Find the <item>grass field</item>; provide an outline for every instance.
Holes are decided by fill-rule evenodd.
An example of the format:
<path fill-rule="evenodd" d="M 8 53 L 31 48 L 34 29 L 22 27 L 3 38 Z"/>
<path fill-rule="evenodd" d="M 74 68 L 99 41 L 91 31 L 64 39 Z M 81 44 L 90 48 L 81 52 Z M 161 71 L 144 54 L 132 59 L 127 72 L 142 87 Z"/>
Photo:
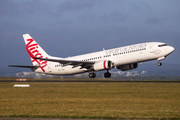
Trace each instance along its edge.
<path fill-rule="evenodd" d="M 109 118 L 113 119 L 122 118 L 141 118 L 164 119 L 180 119 L 180 83 L 90 83 L 82 82 L 77 83 L 75 82 L 65 83 L 23 83 L 26 84 L 30 84 L 31 88 L 13 88 L 14 83 L 0 83 L 0 117 L 28 117 L 51 118 Z M 22 82 L 17 84 L 23 84 Z"/>

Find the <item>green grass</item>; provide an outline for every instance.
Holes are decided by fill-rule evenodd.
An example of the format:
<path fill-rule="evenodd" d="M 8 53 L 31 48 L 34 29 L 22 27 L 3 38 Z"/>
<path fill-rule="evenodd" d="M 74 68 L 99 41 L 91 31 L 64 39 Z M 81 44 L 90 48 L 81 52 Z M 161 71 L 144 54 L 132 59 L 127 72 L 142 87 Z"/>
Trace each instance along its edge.
<path fill-rule="evenodd" d="M 180 83 L 77 83 L 73 82 L 69 83 L 65 83 L 29 83 L 31 87 L 29 88 L 13 88 L 14 83 L 0 83 L 0 117 L 22 117 L 57 118 L 107 118 L 111 119 L 122 118 L 138 118 L 167 119 L 171 119 L 180 118 Z M 17 84 L 23 84 L 22 82 Z"/>

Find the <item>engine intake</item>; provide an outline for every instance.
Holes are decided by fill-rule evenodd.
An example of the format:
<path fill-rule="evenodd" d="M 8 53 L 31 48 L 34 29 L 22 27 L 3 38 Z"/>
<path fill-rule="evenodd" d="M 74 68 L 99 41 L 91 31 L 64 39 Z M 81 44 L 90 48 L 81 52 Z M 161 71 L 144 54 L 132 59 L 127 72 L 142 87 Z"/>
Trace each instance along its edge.
<path fill-rule="evenodd" d="M 112 62 L 108 60 L 102 60 L 104 61 L 99 61 L 95 63 L 93 67 L 95 71 L 103 70 L 107 69 L 111 69 L 113 66 Z"/>
<path fill-rule="evenodd" d="M 134 63 L 134 64 L 123 65 L 121 66 L 117 66 L 117 69 L 120 69 L 122 71 L 131 70 L 132 69 L 136 69 L 138 67 L 138 63 Z"/>

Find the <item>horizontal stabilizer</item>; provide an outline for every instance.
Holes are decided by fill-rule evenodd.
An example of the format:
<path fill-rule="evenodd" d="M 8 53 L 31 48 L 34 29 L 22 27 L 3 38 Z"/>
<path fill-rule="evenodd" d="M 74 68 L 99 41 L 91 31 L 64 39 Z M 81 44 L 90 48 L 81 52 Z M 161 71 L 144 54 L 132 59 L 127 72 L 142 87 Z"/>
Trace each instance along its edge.
<path fill-rule="evenodd" d="M 29 66 L 17 65 L 7 65 L 7 67 L 16 67 L 29 68 L 39 68 L 41 66 Z"/>

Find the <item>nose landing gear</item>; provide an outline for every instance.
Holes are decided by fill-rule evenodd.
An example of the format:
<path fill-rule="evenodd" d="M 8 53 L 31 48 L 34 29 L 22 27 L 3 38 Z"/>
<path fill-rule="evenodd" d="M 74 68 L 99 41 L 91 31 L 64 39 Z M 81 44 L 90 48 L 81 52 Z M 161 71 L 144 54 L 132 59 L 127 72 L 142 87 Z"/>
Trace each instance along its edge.
<path fill-rule="evenodd" d="M 156 65 L 160 66 L 163 64 L 159 61 L 166 59 L 167 57 L 168 56 L 164 56 L 157 59 L 158 60 L 158 64 Z"/>
<path fill-rule="evenodd" d="M 158 61 L 158 64 L 156 65 L 161 66 L 162 64 L 162 63 Z"/>

